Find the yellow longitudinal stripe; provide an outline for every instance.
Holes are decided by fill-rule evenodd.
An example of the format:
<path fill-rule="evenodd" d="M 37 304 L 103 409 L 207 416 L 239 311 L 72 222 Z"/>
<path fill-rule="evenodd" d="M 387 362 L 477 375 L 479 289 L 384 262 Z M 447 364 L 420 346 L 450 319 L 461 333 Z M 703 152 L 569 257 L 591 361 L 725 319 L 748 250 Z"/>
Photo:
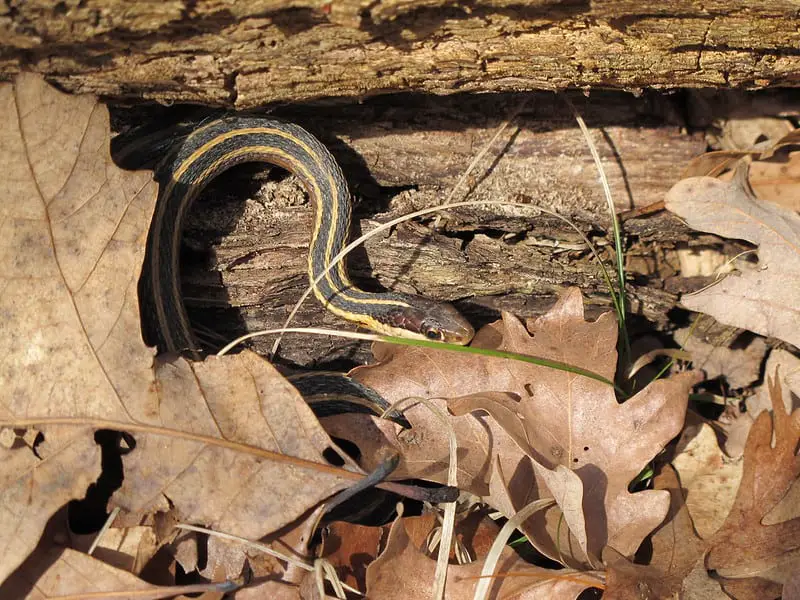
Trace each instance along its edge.
<path fill-rule="evenodd" d="M 202 187 L 223 162 L 237 159 L 242 156 L 265 154 L 272 157 L 284 167 L 300 176 L 311 187 L 309 191 L 316 205 L 315 223 L 309 255 L 309 272 L 313 280 L 315 256 L 314 252 L 323 221 L 323 210 L 328 210 L 331 231 L 323 255 L 323 265 L 327 266 L 334 255 L 333 240 L 338 227 L 348 227 L 349 219 L 344 223 L 338 223 L 339 188 L 330 169 L 324 169 L 320 161 L 315 160 L 318 172 L 326 174 L 331 193 L 327 204 L 315 175 L 300 157 L 272 146 L 251 145 L 228 152 L 197 175 L 190 172 L 198 160 L 218 145 L 234 137 L 252 135 L 272 135 L 281 137 L 300 147 L 310 157 L 315 159 L 319 156 L 300 139 L 280 129 L 260 127 L 231 130 L 220 134 L 205 142 L 181 162 L 165 188 L 164 197 L 170 197 L 177 182 L 185 182 L 188 187 L 183 202 L 194 197 L 195 191 Z M 375 319 L 367 308 L 374 305 L 408 307 L 407 303 L 398 300 L 359 298 L 348 293 L 348 288 L 334 285 L 330 272 L 325 279 L 334 295 L 327 299 L 315 285 L 314 294 L 331 312 L 347 319 L 357 321 L 376 331 L 397 335 L 409 335 L 404 329 L 392 327 Z M 334 304 L 337 298 L 364 307 L 364 311 L 352 312 Z M 336 268 L 343 284 L 350 284 L 344 265 L 340 262 Z M 180 240 L 178 236 L 174 236 L 171 249 L 174 257 L 178 256 Z M 157 302 L 158 316 L 162 324 L 166 319 L 162 305 Z M 180 314 L 182 328 L 190 330 L 185 314 Z M 180 302 L 179 288 L 174 287 L 175 301 Z M 164 209 L 160 208 L 158 218 L 163 219 Z M 157 243 L 154 251 L 159 252 Z"/>

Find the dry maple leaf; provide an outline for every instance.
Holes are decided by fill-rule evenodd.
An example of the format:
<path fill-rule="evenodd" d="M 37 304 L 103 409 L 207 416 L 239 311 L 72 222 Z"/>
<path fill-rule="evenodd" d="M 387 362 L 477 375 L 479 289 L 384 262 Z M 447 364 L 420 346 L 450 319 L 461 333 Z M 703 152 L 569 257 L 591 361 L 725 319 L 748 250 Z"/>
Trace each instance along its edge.
<path fill-rule="evenodd" d="M 710 549 L 706 563 L 709 568 L 714 569 L 723 577 L 742 578 L 767 574 L 766 578 L 783 583 L 791 573 L 800 569 L 800 517 L 777 523 L 765 524 L 764 519 L 784 498 L 800 476 L 800 457 L 797 452 L 800 441 L 800 410 L 790 414 L 785 410 L 779 383 L 770 379 L 772 414 L 764 412 L 759 416 L 752 428 L 745 447 L 742 479 L 735 502 L 723 525 L 710 541 Z"/>
<path fill-rule="evenodd" d="M 257 539 L 292 520 L 360 475 L 330 467 L 322 455 L 333 444 L 301 397 L 269 364 L 250 353 L 197 363 L 154 361 L 154 351 L 142 344 L 136 284 L 156 192 L 149 173 L 128 173 L 114 167 L 109 155 L 108 111 L 89 96 L 70 97 L 54 90 L 35 75 L 22 75 L 12 84 L 0 85 L 0 108 L 3 121 L 0 150 L 6 176 L 0 184 L 2 237 L 0 314 L 4 333 L 0 339 L 0 427 L 36 427 L 45 433 L 35 448 L 10 440 L 0 445 L 0 582 L 6 578 L 35 547 L 47 520 L 70 499 L 81 498 L 100 473 L 100 456 L 92 434 L 96 427 L 130 432 L 135 448 L 123 457 L 124 482 L 111 501 L 127 510 L 127 520 L 137 522 L 144 513 L 173 508 L 181 517 Z"/>
<path fill-rule="evenodd" d="M 694 229 L 717 234 L 726 237 L 746 240 L 758 245 L 759 268 L 725 279 L 696 294 L 682 296 L 682 303 L 689 309 L 709 314 L 721 322 L 784 340 L 800 347 L 800 296 L 795 291 L 800 288 L 800 216 L 789 210 L 754 198 L 745 181 L 746 171 L 740 170 L 732 182 L 724 182 L 708 177 L 698 177 L 679 181 L 665 196 L 666 207 L 684 219 Z"/>
<path fill-rule="evenodd" d="M 385 600 L 417 598 L 430 597 L 436 564 L 436 560 L 426 555 L 411 542 L 404 524 L 405 519 L 399 517 L 392 525 L 385 548 L 381 554 L 367 569 L 367 597 Z M 550 570 L 537 567 L 523 561 L 509 547 L 505 547 L 497 564 L 496 577 L 487 597 L 494 600 L 573 600 L 584 590 L 601 584 L 601 580 L 595 573 L 579 573 L 569 570 Z M 479 557 L 475 562 L 465 565 L 450 565 L 447 572 L 447 580 L 444 599 L 472 598 L 481 573 L 483 557 Z"/>
<path fill-rule="evenodd" d="M 585 516 L 587 543 L 578 542 L 552 539 L 560 517 L 552 515 L 549 528 L 551 539 L 547 545 L 533 543 L 549 556 L 585 561 L 578 548 L 596 555 L 608 543 L 624 554 L 632 554 L 647 534 L 663 520 L 669 501 L 666 492 L 646 491 L 630 495 L 627 485 L 681 428 L 694 375 L 689 374 L 653 384 L 623 404 L 617 403 L 612 387 L 590 378 L 522 362 L 451 353 L 425 348 L 380 348 L 377 353 L 382 365 L 359 369 L 352 374 L 392 401 L 409 396 L 462 398 L 448 402 L 452 411 L 459 413 L 486 409 L 494 418 L 487 421 L 468 415 L 452 421 L 458 433 L 467 430 L 472 436 L 459 438 L 459 453 L 500 458 L 504 482 L 512 484 L 517 471 L 524 470 L 523 452 L 548 469 L 560 466 L 574 472 L 579 480 L 555 473 L 545 482 L 541 469 L 535 477 L 528 466 L 525 484 L 510 492 L 516 510 L 537 497 L 556 497 L 575 517 L 570 524 L 577 529 Z M 539 356 L 590 370 L 609 379 L 615 374 L 617 325 L 609 312 L 593 323 L 585 322 L 580 292 L 574 290 L 566 294 L 548 314 L 530 322 L 527 330 L 517 319 L 505 314 L 503 322 L 480 330 L 473 345 Z M 419 426 L 414 414 L 407 415 L 415 427 L 398 442 L 401 453 L 415 461 L 425 451 L 438 458 L 445 456 L 441 445 L 431 444 L 434 438 L 415 433 Z M 442 437 L 442 426 L 428 423 L 420 424 L 424 432 L 437 429 Z M 406 435 L 412 436 L 417 447 L 402 442 Z M 495 419 L 505 432 L 502 436 L 492 424 Z M 560 491 L 543 489 L 543 485 L 559 485 Z M 482 433 L 479 446 L 474 432 Z M 474 461 L 486 466 L 486 458 Z M 359 438 L 362 430 L 347 439 Z M 504 392 L 491 396 L 481 392 Z M 422 468 L 417 476 L 425 476 Z"/>
<path fill-rule="evenodd" d="M 705 340 L 702 332 L 693 327 L 687 327 L 675 331 L 673 335 L 676 342 L 680 344 L 681 348 L 691 354 L 693 368 L 703 370 L 709 380 L 724 376 L 730 389 L 744 388 L 752 384 L 759 379 L 764 357 L 768 349 L 766 343 L 762 337 L 756 337 L 744 348 L 735 348 L 715 345 Z"/>

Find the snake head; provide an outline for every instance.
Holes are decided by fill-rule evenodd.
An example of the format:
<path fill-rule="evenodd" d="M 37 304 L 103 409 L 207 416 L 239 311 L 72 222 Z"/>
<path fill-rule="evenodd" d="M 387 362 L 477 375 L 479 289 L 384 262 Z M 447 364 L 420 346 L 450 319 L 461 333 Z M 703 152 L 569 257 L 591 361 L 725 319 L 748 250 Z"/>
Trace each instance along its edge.
<path fill-rule="evenodd" d="M 392 335 L 450 343 L 460 345 L 467 345 L 474 335 L 474 330 L 470 323 L 449 303 L 438 302 L 410 295 L 407 299 L 409 306 L 393 312 L 389 320 Z"/>

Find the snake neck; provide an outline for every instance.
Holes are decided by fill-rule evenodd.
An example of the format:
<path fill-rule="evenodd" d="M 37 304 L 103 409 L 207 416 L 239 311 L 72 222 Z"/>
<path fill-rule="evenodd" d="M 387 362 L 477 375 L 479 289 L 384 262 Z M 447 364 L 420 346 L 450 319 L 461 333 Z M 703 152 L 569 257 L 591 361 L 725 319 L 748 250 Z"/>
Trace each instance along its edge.
<path fill-rule="evenodd" d="M 330 310 L 343 317 L 380 331 L 383 324 L 374 317 L 380 312 L 408 307 L 408 296 L 390 292 L 378 294 L 361 290 L 350 281 L 343 262 L 325 272 L 333 257 L 341 251 L 347 242 L 351 215 L 351 200 L 345 177 L 332 155 L 318 140 L 299 126 L 268 119 L 248 117 L 231 117 L 212 122 L 196 130 L 186 138 L 167 168 L 160 175 L 160 193 L 148 241 L 147 258 L 141 284 L 143 295 L 151 298 L 157 321 L 156 343 L 164 350 L 172 352 L 188 351 L 197 357 L 199 345 L 193 335 L 180 291 L 180 243 L 187 214 L 197 196 L 219 174 L 236 165 L 247 162 L 264 162 L 282 167 L 299 178 L 315 205 L 316 213 L 309 253 L 308 270 L 312 282 L 321 277 L 314 287 L 315 296 Z"/>

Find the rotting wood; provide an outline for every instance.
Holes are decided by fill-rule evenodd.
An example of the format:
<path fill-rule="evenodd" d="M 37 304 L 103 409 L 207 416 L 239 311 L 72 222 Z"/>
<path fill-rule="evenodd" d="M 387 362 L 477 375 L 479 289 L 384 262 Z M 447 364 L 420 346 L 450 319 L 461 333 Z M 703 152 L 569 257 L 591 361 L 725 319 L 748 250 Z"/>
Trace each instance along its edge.
<path fill-rule="evenodd" d="M 488 92 L 600 87 L 636 90 L 649 88 L 797 86 L 800 82 L 800 30 L 796 27 L 800 10 L 793 0 L 769 0 L 747 4 L 730 0 L 679 0 L 663 4 L 623 0 L 584 2 L 484 0 L 460 4 L 444 0 L 261 0 L 224 3 L 215 0 L 140 2 L 124 0 L 38 0 L 9 4 L 0 10 L 0 77 L 8 78 L 21 69 L 35 70 L 71 92 L 89 92 L 113 99 L 148 99 L 163 102 L 194 102 L 240 109 L 323 98 L 362 98 L 378 94 L 414 91 L 440 95 L 473 91 Z"/>

